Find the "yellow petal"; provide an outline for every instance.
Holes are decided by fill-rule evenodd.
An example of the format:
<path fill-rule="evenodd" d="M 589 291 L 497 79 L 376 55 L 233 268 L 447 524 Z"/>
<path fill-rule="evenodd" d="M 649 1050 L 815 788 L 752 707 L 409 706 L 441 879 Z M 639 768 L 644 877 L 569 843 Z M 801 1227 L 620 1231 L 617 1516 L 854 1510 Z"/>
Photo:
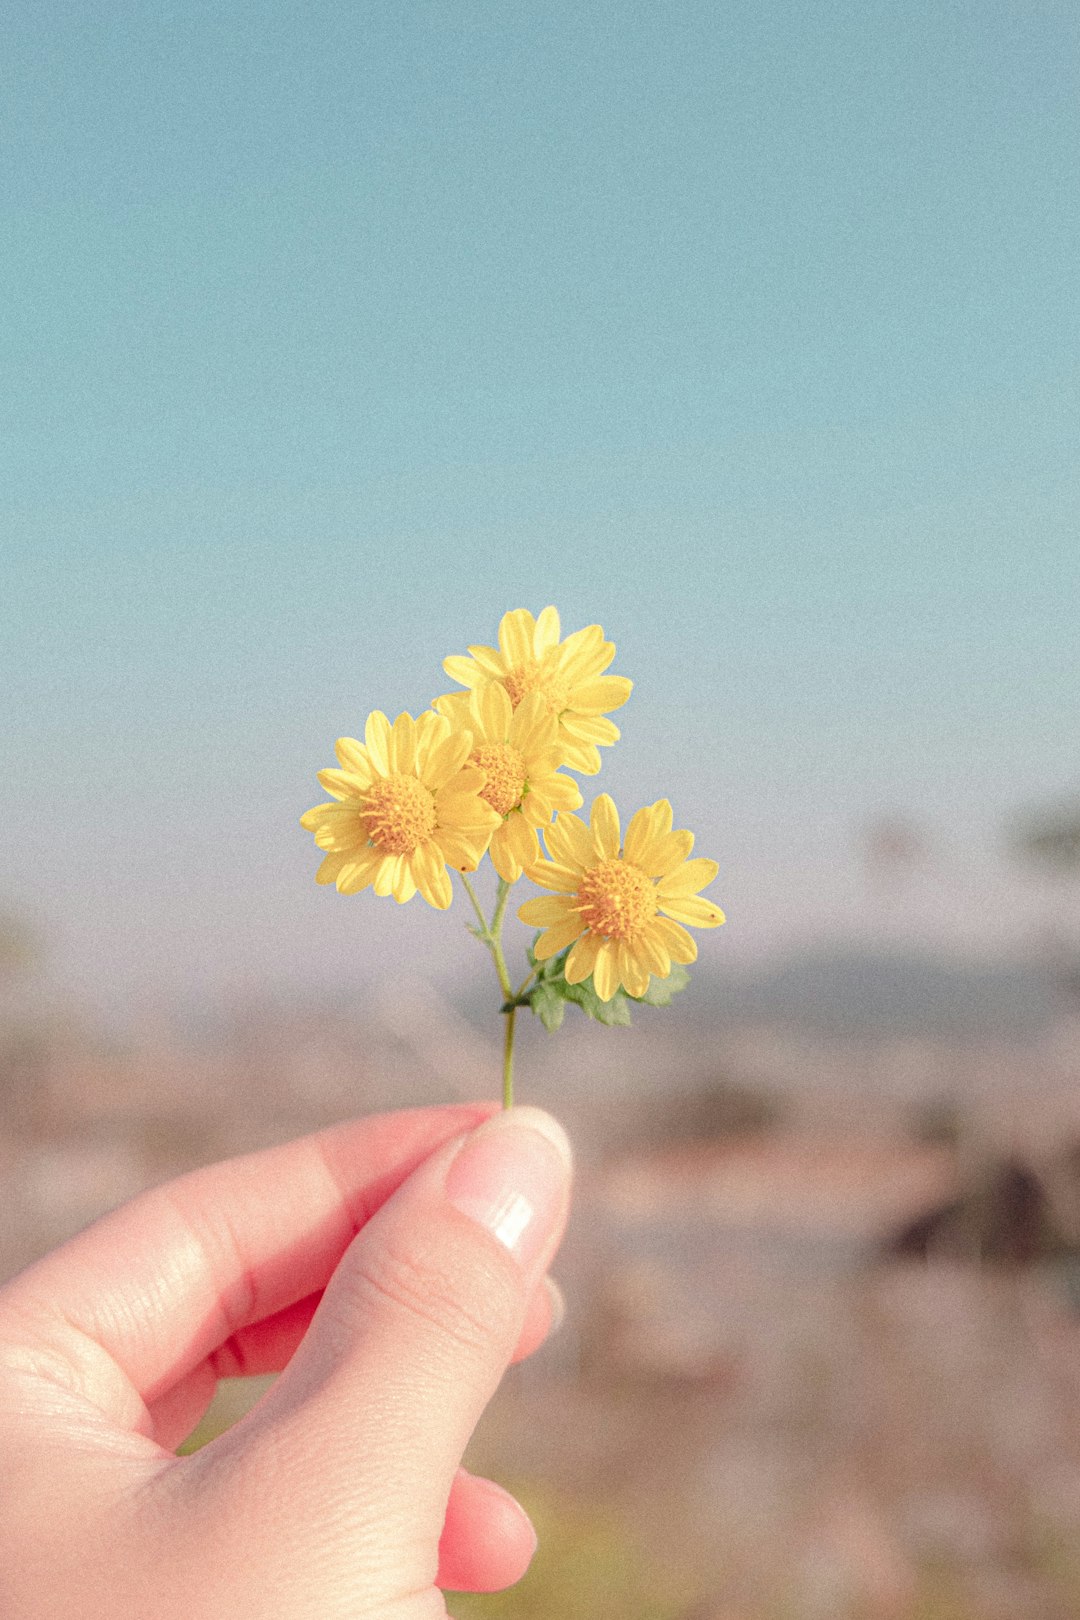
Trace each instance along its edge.
<path fill-rule="evenodd" d="M 581 818 L 568 811 L 561 813 L 544 831 L 544 839 L 551 857 L 567 868 L 582 868 L 594 863 L 593 840 L 589 828 Z"/>
<path fill-rule="evenodd" d="M 500 823 L 501 817 L 489 804 L 474 793 L 457 793 L 451 787 L 443 789 L 436 795 L 435 802 L 439 826 L 462 830 L 469 829 L 489 829 L 492 833 Z"/>
<path fill-rule="evenodd" d="M 546 960 L 562 951 L 576 939 L 582 931 L 583 926 L 580 918 L 576 914 L 567 918 L 560 924 L 551 926 L 541 935 L 534 948 L 534 954 L 538 960 Z"/>
<path fill-rule="evenodd" d="M 603 1001 L 611 1000 L 619 985 L 617 947 L 613 941 L 603 940 L 599 947 L 593 970 L 593 984 L 599 998 Z"/>
<path fill-rule="evenodd" d="M 321 786 L 337 800 L 357 800 L 365 793 L 370 785 L 370 781 L 365 781 L 348 772 L 330 769 L 319 771 L 317 778 Z"/>
<path fill-rule="evenodd" d="M 359 892 L 373 881 L 376 873 L 384 858 L 379 852 L 369 847 L 365 847 L 351 855 L 342 866 L 337 877 L 337 888 L 339 893 L 347 895 Z"/>
<path fill-rule="evenodd" d="M 455 730 L 448 718 L 432 709 L 423 711 L 417 718 L 415 724 L 416 752 L 416 775 L 426 784 L 426 776 L 432 757 L 439 747 Z M 469 695 L 464 693 L 459 696 L 467 702 Z"/>
<path fill-rule="evenodd" d="M 569 713 L 562 718 L 562 726 L 567 735 L 578 741 L 604 746 L 613 744 L 619 739 L 621 732 L 616 724 L 602 716 L 584 715 Z"/>
<path fill-rule="evenodd" d="M 301 822 L 305 829 L 313 833 L 318 847 L 328 850 L 349 848 L 367 843 L 366 823 L 356 802 L 343 804 L 336 803 L 319 806 L 306 813 Z"/>
<path fill-rule="evenodd" d="M 511 842 L 507 836 L 507 825 L 505 821 L 492 835 L 488 853 L 498 876 L 507 883 L 513 884 L 520 878 L 523 868 L 522 863 L 517 859 Z"/>
<path fill-rule="evenodd" d="M 403 857 L 400 871 L 393 888 L 393 897 L 398 904 L 406 903 L 417 894 L 417 885 L 412 869 L 411 857 Z"/>
<path fill-rule="evenodd" d="M 416 723 L 410 714 L 403 712 L 397 716 L 393 724 L 391 754 L 393 768 L 396 772 L 407 775 L 414 775 L 416 768 Z"/>
<path fill-rule="evenodd" d="M 581 880 L 580 871 L 575 871 L 554 861 L 539 860 L 528 867 L 526 876 L 539 886 L 551 890 L 575 894 Z"/>
<path fill-rule="evenodd" d="M 442 853 L 447 864 L 462 872 L 476 871 L 488 847 L 488 833 L 477 834 L 455 829 L 438 828 L 432 838 Z"/>
<path fill-rule="evenodd" d="M 574 633 L 566 638 L 559 648 L 559 671 L 564 681 L 573 682 L 596 678 L 609 665 L 615 655 L 614 644 L 605 642 L 602 627 L 594 624 Z"/>
<path fill-rule="evenodd" d="M 436 844 L 429 840 L 414 851 L 411 858 L 413 876 L 425 901 L 437 909 L 445 910 L 450 906 L 452 899 L 452 886 L 443 860 Z"/>
<path fill-rule="evenodd" d="M 467 691 L 440 695 L 434 700 L 432 706 L 437 714 L 447 719 L 453 724 L 467 724 L 471 694 Z"/>
<path fill-rule="evenodd" d="M 568 983 L 578 983 L 589 977 L 593 972 L 598 952 L 602 943 L 602 937 L 587 931 L 581 937 L 570 952 L 565 968 L 565 976 Z"/>
<path fill-rule="evenodd" d="M 636 944 L 632 947 L 628 941 L 621 941 L 619 945 L 617 955 L 617 967 L 618 975 L 624 989 L 630 996 L 643 996 L 647 990 L 650 976 L 648 969 L 639 959 L 636 949 Z"/>
<path fill-rule="evenodd" d="M 674 898 L 696 894 L 714 880 L 718 874 L 719 868 L 716 862 L 701 857 L 685 862 L 664 876 L 657 886 L 657 894 L 661 904 L 666 897 Z"/>
<path fill-rule="evenodd" d="M 576 743 L 564 732 L 565 739 L 562 750 L 564 761 L 568 768 L 585 775 L 595 775 L 601 770 L 601 759 L 597 748 L 591 744 Z"/>
<path fill-rule="evenodd" d="M 321 885 L 334 883 L 342 867 L 349 858 L 348 854 L 343 852 L 333 852 L 325 855 L 316 873 L 316 882 Z"/>
<path fill-rule="evenodd" d="M 335 745 L 335 753 L 341 768 L 369 784 L 374 778 L 374 772 L 365 748 L 355 738 L 344 737 L 337 739 Z"/>
<path fill-rule="evenodd" d="M 655 916 L 649 925 L 650 931 L 663 945 L 669 952 L 672 960 L 677 963 L 686 964 L 693 962 L 697 956 L 697 946 L 692 936 L 677 923 L 661 916 Z"/>
<path fill-rule="evenodd" d="M 306 831 L 315 831 L 323 820 L 325 811 L 341 808 L 337 805 L 330 805 L 325 803 L 308 809 L 299 819 L 299 823 Z"/>
<path fill-rule="evenodd" d="M 512 710 L 509 726 L 503 733 L 503 737 L 531 759 L 544 749 L 554 747 L 558 737 L 558 723 L 556 717 L 551 714 L 541 693 L 536 691 L 525 694 L 517 708 Z M 505 688 L 499 688 L 508 698 Z"/>
<path fill-rule="evenodd" d="M 687 829 L 677 829 L 651 841 L 643 860 L 637 863 L 648 876 L 662 879 L 674 872 L 687 861 L 694 845 L 694 835 Z"/>
<path fill-rule="evenodd" d="M 650 974 L 662 979 L 669 976 L 671 968 L 670 953 L 650 923 L 635 938 L 635 948 L 641 961 L 648 967 Z"/>
<path fill-rule="evenodd" d="M 511 812 L 503 824 L 504 836 L 511 846 L 517 860 L 522 868 L 533 864 L 540 856 L 540 847 L 536 832 L 520 812 Z"/>
<path fill-rule="evenodd" d="M 395 886 L 401 875 L 405 857 L 398 855 L 384 855 L 374 876 L 373 889 L 376 897 L 385 898 L 392 894 Z"/>
<path fill-rule="evenodd" d="M 528 748 L 528 779 L 534 783 L 542 776 L 553 776 L 565 766 L 564 746 L 560 743 L 557 722 L 551 734 L 551 745 Z"/>
<path fill-rule="evenodd" d="M 624 677 L 614 676 L 601 676 L 572 687 L 569 705 L 575 712 L 593 715 L 619 708 L 628 700 L 632 689 L 632 682 Z"/>
<path fill-rule="evenodd" d="M 686 896 L 660 900 L 659 907 L 664 914 L 678 922 L 696 927 L 707 928 L 720 926 L 725 920 L 725 914 L 716 904 L 698 896 Z"/>
<path fill-rule="evenodd" d="M 528 662 L 534 657 L 533 639 L 535 624 L 532 614 L 522 608 L 505 613 L 499 625 L 499 647 L 508 665 L 512 666 Z"/>
<path fill-rule="evenodd" d="M 668 800 L 662 799 L 636 813 L 628 827 L 624 852 L 626 857 L 651 877 L 667 876 L 685 861 L 693 846 L 693 835 L 686 830 L 672 831 L 672 809 Z"/>
<path fill-rule="evenodd" d="M 459 655 L 452 655 L 443 660 L 443 669 L 450 678 L 469 688 L 476 686 L 485 678 L 484 672 L 474 659 Z"/>
<path fill-rule="evenodd" d="M 476 661 L 485 677 L 499 680 L 506 672 L 506 662 L 497 650 L 485 645 L 472 645 L 468 650 L 472 658 Z"/>
<path fill-rule="evenodd" d="M 633 815 L 627 828 L 624 845 L 624 858 L 642 867 L 649 846 L 659 834 L 659 805 L 668 803 L 660 800 L 657 804 L 641 808 Z"/>
<path fill-rule="evenodd" d="M 531 789 L 525 795 L 519 807 L 520 813 L 533 828 L 546 828 L 551 821 L 554 813 L 554 806 L 541 792 Z"/>
<path fill-rule="evenodd" d="M 478 712 L 484 737 L 488 742 L 501 743 L 507 739 L 513 714 L 512 704 L 504 687 L 493 682 L 486 685 L 474 695 L 474 710 Z"/>
<path fill-rule="evenodd" d="M 448 791 L 457 792 L 467 792 L 479 795 L 486 783 L 486 774 L 478 764 L 467 762 L 454 777 L 449 780 L 446 785 Z"/>
<path fill-rule="evenodd" d="M 464 730 L 447 736 L 433 746 L 421 773 L 421 779 L 426 787 L 433 791 L 441 789 L 461 770 L 472 748 L 472 733 Z"/>
<path fill-rule="evenodd" d="M 611 796 L 605 793 L 598 796 L 593 805 L 590 822 L 593 842 L 597 855 L 601 860 L 618 858 L 621 839 L 618 813 Z"/>
<path fill-rule="evenodd" d="M 418 764 L 426 759 L 435 746 L 449 734 L 449 726 L 444 717 L 431 708 L 420 713 L 416 720 L 417 752 Z M 470 694 L 462 693 L 456 696 L 467 704 Z"/>
<path fill-rule="evenodd" d="M 553 606 L 547 606 L 541 612 L 537 619 L 534 634 L 534 644 L 537 657 L 542 657 L 544 653 L 556 646 L 560 638 L 560 619 L 557 609 Z"/>
<path fill-rule="evenodd" d="M 555 926 L 572 915 L 576 918 L 579 930 L 582 926 L 580 918 L 574 909 L 571 897 L 544 895 L 527 900 L 518 909 L 517 915 L 522 922 L 534 927 L 543 928 Z"/>
<path fill-rule="evenodd" d="M 583 802 L 581 793 L 577 783 L 570 778 L 561 774 L 541 777 L 542 790 L 545 796 L 559 811 L 572 811 L 580 807 Z"/>
<path fill-rule="evenodd" d="M 391 774 L 390 754 L 391 732 L 390 723 L 383 711 L 374 711 L 369 715 L 365 729 L 365 745 L 376 774 L 384 777 Z"/>

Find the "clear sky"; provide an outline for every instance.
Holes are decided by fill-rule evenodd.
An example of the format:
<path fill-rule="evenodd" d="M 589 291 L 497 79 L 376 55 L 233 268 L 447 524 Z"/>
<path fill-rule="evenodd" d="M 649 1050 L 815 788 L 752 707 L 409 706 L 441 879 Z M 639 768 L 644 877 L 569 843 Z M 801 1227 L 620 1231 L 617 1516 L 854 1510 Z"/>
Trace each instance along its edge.
<path fill-rule="evenodd" d="M 998 854 L 1003 823 L 1021 806 L 1080 788 L 1079 299 L 1080 14 L 1072 0 L 618 4 L 456 0 L 403 7 L 338 0 L 40 5 L 9 10 L 0 35 L 0 697 L 4 743 L 0 898 L 43 928 L 56 970 L 87 996 L 120 999 L 262 982 L 349 982 L 458 938 L 454 921 L 314 889 L 314 853 L 295 818 L 320 796 L 313 773 L 372 707 L 417 709 L 446 687 L 440 658 L 493 635 L 505 607 L 558 604 L 568 629 L 601 620 L 636 688 L 600 779 L 628 811 L 665 793 L 723 868 L 716 890 L 732 920 L 705 948 L 730 962 L 866 926 L 854 834 L 867 814 L 900 811 L 925 824 L 951 883 L 898 904 L 895 929 L 1007 945 L 1012 889 Z"/>

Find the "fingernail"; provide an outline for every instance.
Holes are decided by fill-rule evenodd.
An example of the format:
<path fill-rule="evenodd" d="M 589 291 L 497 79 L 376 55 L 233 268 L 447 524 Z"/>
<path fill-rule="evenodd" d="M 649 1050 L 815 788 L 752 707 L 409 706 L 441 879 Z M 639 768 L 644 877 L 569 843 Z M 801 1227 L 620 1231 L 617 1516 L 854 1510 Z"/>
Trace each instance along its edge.
<path fill-rule="evenodd" d="M 548 1332 L 549 1337 L 553 1336 L 559 1331 L 565 1320 L 567 1307 L 564 1295 L 558 1283 L 549 1276 L 545 1276 L 544 1284 L 549 1300 L 551 1314 Z"/>
<path fill-rule="evenodd" d="M 515 1107 L 493 1117 L 470 1135 L 452 1162 L 445 1181 L 448 1202 L 488 1230 L 510 1251 L 525 1271 L 529 1273 L 546 1253 L 565 1210 L 572 1164 L 570 1145 L 561 1127 L 546 1112 L 528 1107 Z"/>

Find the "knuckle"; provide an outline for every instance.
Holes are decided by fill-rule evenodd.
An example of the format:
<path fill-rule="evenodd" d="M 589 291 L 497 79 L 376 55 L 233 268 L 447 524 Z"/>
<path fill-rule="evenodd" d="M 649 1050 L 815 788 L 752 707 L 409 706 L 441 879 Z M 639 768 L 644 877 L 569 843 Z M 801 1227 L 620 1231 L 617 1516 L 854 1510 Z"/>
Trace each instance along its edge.
<path fill-rule="evenodd" d="M 358 1280 L 361 1291 L 395 1312 L 402 1313 L 453 1346 L 476 1356 L 515 1338 L 522 1308 L 521 1292 L 499 1255 L 479 1253 L 475 1245 L 437 1243 L 389 1234 L 362 1259 Z"/>

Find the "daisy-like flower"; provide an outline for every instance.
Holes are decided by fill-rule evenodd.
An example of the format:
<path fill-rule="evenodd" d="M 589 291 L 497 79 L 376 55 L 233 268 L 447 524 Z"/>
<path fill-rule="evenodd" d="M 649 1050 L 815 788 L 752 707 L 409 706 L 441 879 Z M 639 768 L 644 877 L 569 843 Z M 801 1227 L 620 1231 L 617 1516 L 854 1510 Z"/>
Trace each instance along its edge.
<path fill-rule="evenodd" d="M 544 834 L 550 857 L 527 868 L 529 879 L 554 893 L 525 902 L 517 912 L 522 921 L 544 929 L 535 947 L 535 957 L 544 961 L 573 944 L 564 969 L 567 982 L 579 983 L 591 974 L 598 998 L 609 1002 L 621 985 L 631 997 L 645 995 L 651 976 L 668 977 L 672 963 L 688 964 L 696 959 L 697 945 L 683 924 L 712 928 L 725 921 L 722 910 L 698 894 L 718 873 L 717 863 L 703 858 L 689 859 L 694 840 L 690 831 L 672 829 L 672 808 L 663 798 L 633 815 L 622 845 L 618 813 L 610 795 L 602 794 L 594 801 L 589 827 L 577 815 L 561 813 Z"/>
<path fill-rule="evenodd" d="M 620 730 L 604 715 L 625 703 L 633 685 L 628 678 L 604 674 L 615 655 L 615 645 L 605 640 L 601 626 L 593 624 L 561 640 L 558 610 L 548 605 L 536 619 L 524 608 L 505 613 L 499 625 L 499 649 L 481 645 L 469 646 L 469 656 L 457 655 L 444 659 L 444 671 L 466 688 L 477 689 L 493 683 L 504 689 L 515 709 L 529 693 L 538 692 L 549 712 L 557 718 L 565 763 L 573 770 L 592 775 L 600 770 L 599 747 L 616 742 Z"/>
<path fill-rule="evenodd" d="M 501 818 L 490 841 L 490 857 L 499 876 L 509 883 L 516 882 L 525 868 L 541 857 L 536 829 L 550 823 L 556 810 L 574 810 L 583 803 L 577 784 L 557 770 L 565 754 L 560 744 L 558 722 L 538 693 L 527 694 L 515 709 L 504 687 L 489 682 L 468 693 L 449 694 L 436 700 L 436 710 L 450 720 L 455 730 L 472 734 L 470 760 L 486 774 L 481 796 Z"/>
<path fill-rule="evenodd" d="M 447 865 L 463 871 L 475 871 L 501 818 L 481 794 L 486 782 L 483 770 L 469 760 L 473 740 L 468 732 L 455 733 L 448 720 L 430 710 L 415 719 L 404 712 L 392 723 L 380 710 L 368 715 L 364 744 L 352 738 L 338 739 L 335 749 L 340 768 L 320 771 L 318 780 L 335 801 L 308 810 L 300 821 L 325 853 L 315 879 L 321 884 L 335 883 L 339 892 L 350 895 L 372 885 L 375 893 L 405 903 L 417 893 L 438 910 L 449 907 L 453 895 Z"/>

